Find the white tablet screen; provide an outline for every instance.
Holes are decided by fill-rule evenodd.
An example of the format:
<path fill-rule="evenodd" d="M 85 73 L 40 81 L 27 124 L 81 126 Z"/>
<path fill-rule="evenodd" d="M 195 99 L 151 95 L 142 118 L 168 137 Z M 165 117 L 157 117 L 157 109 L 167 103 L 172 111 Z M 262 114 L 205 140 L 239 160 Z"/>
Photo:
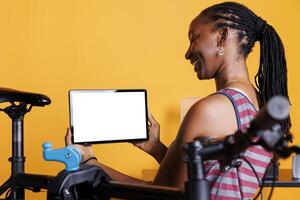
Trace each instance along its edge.
<path fill-rule="evenodd" d="M 69 94 L 70 112 L 70 119 L 73 143 L 91 143 L 112 142 L 123 141 L 144 140 L 148 139 L 147 124 L 147 97 L 146 90 L 70 90 Z"/>

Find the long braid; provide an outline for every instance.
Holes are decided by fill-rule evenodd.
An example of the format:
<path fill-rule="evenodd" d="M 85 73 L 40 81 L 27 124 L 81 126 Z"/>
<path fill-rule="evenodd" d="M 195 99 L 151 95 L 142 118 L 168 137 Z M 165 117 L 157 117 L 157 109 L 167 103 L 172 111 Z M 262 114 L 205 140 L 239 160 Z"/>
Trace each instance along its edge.
<path fill-rule="evenodd" d="M 238 38 L 240 45 L 240 53 L 246 58 L 251 51 L 256 41 L 260 41 L 260 59 L 259 68 L 255 78 L 255 82 L 259 92 L 259 96 L 260 106 L 264 105 L 270 98 L 276 95 L 281 95 L 287 97 L 289 100 L 287 84 L 287 71 L 285 55 L 285 51 L 281 40 L 274 28 L 265 21 L 259 17 L 245 6 L 241 4 L 233 2 L 227 2 L 223 3 L 217 4 L 208 8 L 201 12 L 200 16 L 204 16 L 208 21 L 210 23 L 215 23 L 216 28 L 229 27 L 240 31 L 238 33 Z M 291 124 L 290 117 L 281 124 L 284 133 L 289 136 Z"/>
<path fill-rule="evenodd" d="M 284 47 L 280 38 L 277 33 L 271 25 L 266 30 L 262 37 L 260 41 L 261 45 L 260 46 L 260 59 L 259 70 L 256 76 L 256 84 L 260 92 L 259 96 L 262 103 L 267 102 L 271 97 L 276 95 L 280 95 L 284 96 L 288 98 L 287 77 L 287 72 L 285 54 Z M 291 126 L 290 117 L 282 123 L 282 127 L 284 131 L 284 133 L 289 134 L 289 130 Z"/>

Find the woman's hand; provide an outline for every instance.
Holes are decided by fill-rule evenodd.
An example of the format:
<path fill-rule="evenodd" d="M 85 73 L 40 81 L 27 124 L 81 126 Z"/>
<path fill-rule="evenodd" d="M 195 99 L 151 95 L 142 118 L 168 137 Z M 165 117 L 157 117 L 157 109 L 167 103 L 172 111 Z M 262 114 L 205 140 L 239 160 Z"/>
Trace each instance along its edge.
<path fill-rule="evenodd" d="M 69 128 L 68 127 L 67 132 L 65 136 L 65 144 L 66 146 L 71 145 L 75 147 L 76 149 L 80 151 L 82 158 L 81 163 L 83 163 L 90 158 L 95 157 L 94 154 L 93 150 L 91 146 L 92 145 L 84 145 L 72 144 L 71 137 L 71 132 Z"/>
<path fill-rule="evenodd" d="M 167 149 L 164 144 L 161 143 L 160 138 L 160 126 L 159 124 L 149 112 L 148 114 L 148 128 L 149 136 L 148 141 L 140 142 L 133 142 L 133 145 L 139 148 L 144 151 L 148 154 L 152 156 L 160 163 L 165 155 Z"/>

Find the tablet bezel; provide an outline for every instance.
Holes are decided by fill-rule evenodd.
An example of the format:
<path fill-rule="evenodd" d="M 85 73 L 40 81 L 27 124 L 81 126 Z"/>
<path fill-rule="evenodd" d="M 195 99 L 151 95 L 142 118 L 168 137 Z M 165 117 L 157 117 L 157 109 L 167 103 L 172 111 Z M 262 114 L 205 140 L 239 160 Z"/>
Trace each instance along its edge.
<path fill-rule="evenodd" d="M 148 115 L 147 96 L 147 90 L 145 89 L 72 89 L 68 91 L 69 107 L 69 120 L 71 135 L 71 140 L 73 144 L 81 144 L 86 145 L 93 144 L 110 143 L 127 142 L 131 142 L 146 141 L 149 139 L 148 120 Z M 146 138 L 126 139 L 114 140 L 94 141 L 75 142 L 74 139 L 74 135 L 73 120 L 73 115 L 71 97 L 71 93 L 74 92 L 97 92 L 97 91 L 101 92 L 105 91 L 124 92 L 144 92 L 145 98 L 145 115 L 146 123 L 145 121 L 146 134 Z"/>

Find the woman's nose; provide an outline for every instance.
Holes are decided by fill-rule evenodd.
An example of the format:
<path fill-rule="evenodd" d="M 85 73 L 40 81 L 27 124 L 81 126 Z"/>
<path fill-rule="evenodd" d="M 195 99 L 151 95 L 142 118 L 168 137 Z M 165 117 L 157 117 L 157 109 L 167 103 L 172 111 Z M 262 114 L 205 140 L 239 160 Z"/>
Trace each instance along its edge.
<path fill-rule="evenodd" d="M 190 47 L 189 47 L 185 55 L 185 59 L 190 60 L 191 58 L 191 54 Z"/>

